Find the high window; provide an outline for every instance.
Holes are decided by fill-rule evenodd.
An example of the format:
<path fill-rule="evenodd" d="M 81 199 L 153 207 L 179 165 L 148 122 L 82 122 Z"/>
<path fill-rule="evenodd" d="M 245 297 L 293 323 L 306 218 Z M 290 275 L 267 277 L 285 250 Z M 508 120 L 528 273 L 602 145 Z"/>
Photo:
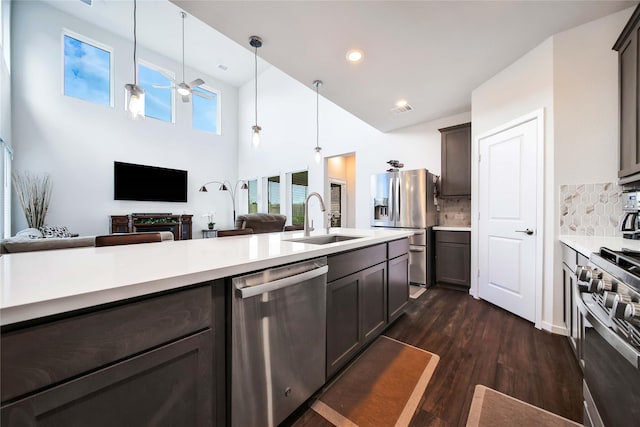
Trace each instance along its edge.
<path fill-rule="evenodd" d="M 204 88 L 201 86 L 192 90 L 192 102 L 193 128 L 215 134 L 220 136 L 220 123 L 219 92 L 209 88 Z"/>
<path fill-rule="evenodd" d="M 280 214 L 280 176 L 273 176 L 267 178 L 268 208 L 268 213 L 273 214 Z"/>
<path fill-rule="evenodd" d="M 173 123 L 173 97 L 174 91 L 171 86 L 173 81 L 167 76 L 171 75 L 169 71 L 163 70 L 161 72 L 160 68 L 148 63 L 140 61 L 138 67 L 139 85 L 145 90 L 145 116 L 161 120 L 166 122 Z"/>
<path fill-rule="evenodd" d="M 111 49 L 77 35 L 66 32 L 63 36 L 64 76 L 64 95 L 81 99 L 103 105 L 112 106 L 112 79 L 113 73 L 112 66 Z"/>
<path fill-rule="evenodd" d="M 247 182 L 248 186 L 248 213 L 257 213 L 258 209 L 257 180 L 250 180 Z"/>
<path fill-rule="evenodd" d="M 304 225 L 304 205 L 308 192 L 308 171 L 304 171 L 291 174 L 291 201 L 292 225 Z"/>

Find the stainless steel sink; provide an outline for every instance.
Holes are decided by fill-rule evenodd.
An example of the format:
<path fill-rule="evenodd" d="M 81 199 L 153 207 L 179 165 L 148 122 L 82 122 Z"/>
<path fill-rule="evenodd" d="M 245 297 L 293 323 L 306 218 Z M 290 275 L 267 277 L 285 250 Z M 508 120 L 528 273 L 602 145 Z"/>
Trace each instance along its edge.
<path fill-rule="evenodd" d="M 335 234 L 330 234 L 326 235 L 323 235 L 290 239 L 283 239 L 287 241 L 299 243 L 304 243 L 321 245 L 363 238 L 364 236 L 358 236 Z"/>

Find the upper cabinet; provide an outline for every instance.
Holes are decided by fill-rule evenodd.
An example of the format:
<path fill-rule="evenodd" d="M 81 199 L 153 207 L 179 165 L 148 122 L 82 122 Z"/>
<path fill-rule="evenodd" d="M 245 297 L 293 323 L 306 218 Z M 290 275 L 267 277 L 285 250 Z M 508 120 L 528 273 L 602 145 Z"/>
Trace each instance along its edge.
<path fill-rule="evenodd" d="M 619 85 L 620 119 L 619 179 L 640 173 L 640 134 L 639 130 L 640 116 L 640 109 L 638 105 L 640 98 L 640 84 L 639 77 L 640 65 L 639 44 L 640 30 L 640 6 L 638 6 L 632 15 L 613 47 L 618 52 L 619 60 Z"/>
<path fill-rule="evenodd" d="M 439 129 L 441 133 L 441 197 L 471 197 L 471 123 L 466 123 L 460 125 Z"/>

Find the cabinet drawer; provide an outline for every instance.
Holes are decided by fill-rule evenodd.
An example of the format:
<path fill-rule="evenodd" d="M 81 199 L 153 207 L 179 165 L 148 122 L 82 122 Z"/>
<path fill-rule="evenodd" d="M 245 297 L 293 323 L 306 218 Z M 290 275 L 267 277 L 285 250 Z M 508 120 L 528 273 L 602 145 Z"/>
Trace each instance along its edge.
<path fill-rule="evenodd" d="M 392 241 L 388 243 L 388 259 L 392 259 L 405 254 L 409 253 L 409 242 L 408 238 Z"/>
<path fill-rule="evenodd" d="M 564 264 L 574 273 L 576 268 L 578 258 L 577 257 L 577 252 L 573 249 L 565 244 L 562 244 L 562 259 Z"/>
<path fill-rule="evenodd" d="M 437 230 L 435 233 L 435 242 L 457 243 L 466 244 L 470 244 L 470 232 L 466 231 L 445 231 Z"/>
<path fill-rule="evenodd" d="M 200 287 L 109 308 L 3 334 L 1 338 L 1 377 L 2 383 L 1 398 L 3 402 L 117 361 L 168 342 L 207 328 L 211 326 L 212 306 L 211 286 Z"/>
<path fill-rule="evenodd" d="M 366 268 L 377 264 L 386 261 L 387 251 L 387 243 L 381 244 L 335 255 L 327 257 L 327 262 L 329 269 L 326 281 L 330 282 L 337 279 L 362 270 Z"/>

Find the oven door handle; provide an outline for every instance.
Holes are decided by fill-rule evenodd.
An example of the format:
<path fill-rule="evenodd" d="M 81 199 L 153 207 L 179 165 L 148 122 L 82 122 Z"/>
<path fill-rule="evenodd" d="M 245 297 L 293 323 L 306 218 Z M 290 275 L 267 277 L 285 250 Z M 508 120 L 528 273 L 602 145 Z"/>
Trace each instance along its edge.
<path fill-rule="evenodd" d="M 632 347 L 600 320 L 598 316 L 591 312 L 583 300 L 580 292 L 576 290 L 576 296 L 575 300 L 580 311 L 584 317 L 592 326 L 595 331 L 636 369 L 640 370 L 640 354 Z"/>

